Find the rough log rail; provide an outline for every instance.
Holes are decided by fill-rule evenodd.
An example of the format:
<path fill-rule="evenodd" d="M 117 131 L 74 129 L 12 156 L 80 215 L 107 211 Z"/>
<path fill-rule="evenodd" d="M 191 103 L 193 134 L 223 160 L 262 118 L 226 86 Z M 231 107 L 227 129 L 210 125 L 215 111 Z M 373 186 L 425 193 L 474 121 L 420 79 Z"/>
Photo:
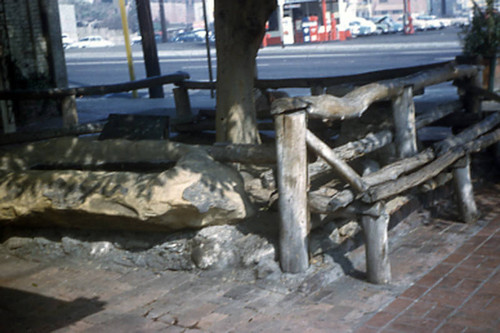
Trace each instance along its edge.
<path fill-rule="evenodd" d="M 343 97 L 337 97 L 330 95 L 311 96 L 284 98 L 276 101 L 272 108 L 272 113 L 277 114 L 290 111 L 305 109 L 310 116 L 324 119 L 333 120 L 356 117 L 361 116 L 372 103 L 392 97 L 402 92 L 405 87 L 412 86 L 415 91 L 431 85 L 466 77 L 472 77 L 478 73 L 478 69 L 473 66 L 448 64 L 443 68 L 428 70 L 401 78 L 397 79 L 387 80 L 362 86 L 354 90 Z"/>
<path fill-rule="evenodd" d="M 114 84 L 82 87 L 70 88 L 57 88 L 41 90 L 20 90 L 4 91 L 0 90 L 0 100 L 50 99 L 57 99 L 61 100 L 61 110 L 64 128 L 72 128 L 78 126 L 78 118 L 75 100 L 76 96 L 83 96 L 102 95 L 120 92 L 124 92 L 168 84 L 177 84 L 189 78 L 189 74 L 182 72 L 178 72 L 173 74 L 148 78 L 129 82 Z"/>
<path fill-rule="evenodd" d="M 76 136 L 88 134 L 93 134 L 102 132 L 105 124 L 100 122 L 96 123 L 88 123 L 80 125 L 70 128 L 56 128 L 39 131 L 31 132 L 20 132 L 10 133 L 4 134 L 0 136 L 0 145 L 18 144 L 50 139 L 59 137 L 72 136 Z"/>
<path fill-rule="evenodd" d="M 259 79 L 255 81 L 255 87 L 259 89 L 303 88 L 324 87 L 328 87 L 347 84 L 354 86 L 364 85 L 376 81 L 385 80 L 412 74 L 425 70 L 442 67 L 453 62 L 447 61 L 432 64 L 417 66 L 368 72 L 354 75 L 348 75 L 331 77 L 309 78 L 270 79 Z M 178 86 L 188 89 L 210 90 L 215 88 L 215 82 L 201 81 L 193 81 L 187 80 L 179 83 Z"/>
<path fill-rule="evenodd" d="M 63 166 L 71 166 L 81 169 L 94 169 L 105 164 L 149 164 L 163 165 L 177 161 L 191 150 L 200 149 L 207 151 L 210 156 L 216 160 L 223 162 L 254 164 L 274 164 L 276 160 L 276 151 L 274 146 L 268 145 L 222 144 L 212 146 L 206 145 L 191 145 L 161 140 L 147 140 L 133 141 L 118 139 L 98 141 L 92 140 L 90 145 L 88 139 L 82 138 L 58 138 L 40 142 L 36 142 L 15 147 L 10 149 L 0 150 L 0 170 L 28 170 L 33 167 L 40 166 L 59 168 Z M 64 154 L 56 156 L 50 153 L 54 151 L 64 152 Z"/>
<path fill-rule="evenodd" d="M 104 85 L 69 88 L 57 88 L 41 90 L 26 90 L 0 91 L 0 100 L 38 99 L 61 98 L 71 96 L 82 96 L 103 95 L 112 93 L 123 92 L 146 88 L 154 86 L 169 84 L 177 84 L 189 78 L 189 74 L 182 72 L 178 72 L 173 74 L 149 78 L 123 83 Z"/>
<path fill-rule="evenodd" d="M 426 126 L 462 108 L 467 104 L 474 105 L 469 101 L 440 108 L 437 112 L 416 119 L 412 92 L 422 90 L 428 86 L 450 81 L 470 82 L 475 85 L 481 69 L 475 66 L 447 63 L 440 67 L 426 68 L 402 77 L 374 82 L 358 87 L 342 97 L 327 95 L 282 98 L 273 102 L 271 113 L 275 118 L 277 136 L 278 170 L 278 184 L 280 195 L 281 233 L 280 242 L 282 270 L 289 272 L 299 272 L 308 268 L 308 262 L 303 259 L 307 249 L 307 238 L 309 227 L 309 210 L 324 213 L 354 213 L 358 215 L 365 235 L 366 245 L 367 275 L 370 282 L 387 283 L 391 279 L 388 252 L 387 230 L 390 214 L 386 208 L 385 201 L 408 190 L 438 178 L 451 166 L 459 200 L 463 206 L 462 217 L 467 222 L 474 221 L 477 216 L 470 180 L 469 160 L 468 156 L 500 140 L 500 129 L 494 130 L 500 122 L 500 114 L 494 114 L 457 135 L 446 139 L 419 153 L 416 144 L 416 129 Z M 394 133 L 388 130 L 370 134 L 366 138 L 332 149 L 302 126 L 307 117 L 328 120 L 336 120 L 361 116 L 373 102 L 391 100 L 393 113 Z M 359 176 L 346 162 L 393 142 L 395 146 L 397 161 L 363 177 Z M 304 189 L 309 188 L 309 180 L 320 177 L 328 168 L 350 185 L 327 199 L 321 189 L 308 193 L 308 200 L 304 200 Z M 300 153 L 295 149 L 306 145 L 324 159 L 309 166 L 309 178 Z"/>

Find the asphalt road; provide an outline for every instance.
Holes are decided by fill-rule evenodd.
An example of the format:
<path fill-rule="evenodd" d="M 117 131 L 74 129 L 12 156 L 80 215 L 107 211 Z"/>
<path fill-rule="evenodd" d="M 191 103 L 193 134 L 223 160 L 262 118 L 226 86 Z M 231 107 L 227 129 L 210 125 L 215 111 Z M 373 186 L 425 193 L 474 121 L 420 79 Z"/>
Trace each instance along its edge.
<path fill-rule="evenodd" d="M 448 28 L 442 30 L 421 32 L 408 36 L 402 34 L 361 37 L 341 42 L 331 42 L 295 45 L 283 47 L 275 46 L 260 49 L 258 57 L 259 78 L 321 77 L 353 74 L 382 69 L 412 66 L 450 60 L 461 52 L 457 28 Z M 66 57 L 68 77 L 71 86 L 106 84 L 129 81 L 129 76 L 124 45 L 103 49 L 66 49 Z M 208 80 L 207 58 L 204 44 L 184 43 L 157 44 L 162 74 L 184 71 L 188 72 L 193 80 Z M 146 77 L 140 45 L 133 45 L 133 52 L 135 76 L 138 79 Z M 215 50 L 212 45 L 212 60 L 214 77 L 216 72 Z"/>

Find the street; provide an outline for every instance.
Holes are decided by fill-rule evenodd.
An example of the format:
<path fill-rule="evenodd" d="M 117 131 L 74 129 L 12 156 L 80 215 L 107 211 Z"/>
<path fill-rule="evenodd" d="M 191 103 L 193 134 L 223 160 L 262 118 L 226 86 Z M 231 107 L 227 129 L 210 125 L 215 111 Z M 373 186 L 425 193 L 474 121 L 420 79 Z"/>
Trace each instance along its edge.
<path fill-rule="evenodd" d="M 275 46 L 259 49 L 257 60 L 259 78 L 266 79 L 310 77 L 324 77 L 357 74 L 370 71 L 427 64 L 451 60 L 462 51 L 458 36 L 459 28 L 450 27 L 446 29 L 422 32 L 407 36 L 402 34 L 361 37 L 341 42 L 336 41 L 330 42 L 294 45 L 283 47 Z M 69 86 L 81 86 L 119 83 L 129 81 L 128 67 L 126 58 L 125 47 L 122 45 L 109 48 L 93 49 L 66 49 L 66 57 Z M 162 74 L 168 74 L 180 71 L 188 72 L 192 80 L 208 81 L 207 52 L 204 43 L 168 43 L 157 45 Z M 191 107 L 195 108 L 215 108 L 215 101 L 207 90 L 190 90 Z M 146 77 L 141 45 L 132 45 L 136 80 Z M 165 101 L 169 107 L 173 107 L 172 86 L 165 85 Z M 216 74 L 215 46 L 211 45 L 212 64 L 214 79 Z M 286 89 L 290 95 L 308 94 L 306 89 Z M 86 108 L 93 109 L 93 98 L 80 99 L 80 103 L 88 102 Z M 128 93 L 107 95 L 107 97 L 131 97 Z M 147 97 L 147 90 L 138 91 L 141 97 Z M 146 100 L 142 98 L 142 105 Z M 79 109 L 84 109 L 83 104 Z"/>
<path fill-rule="evenodd" d="M 299 77 L 321 77 L 353 74 L 376 70 L 419 65 L 450 60 L 461 52 L 457 28 L 450 27 L 442 30 L 420 32 L 407 36 L 401 34 L 360 37 L 346 41 L 293 45 L 284 47 L 274 46 L 261 49 L 258 56 L 258 76 L 263 79 Z M 125 51 L 125 47 L 122 45 L 103 49 L 70 49 L 66 51 L 66 56 L 69 84 L 73 86 L 108 84 L 128 81 L 129 77 Z M 192 80 L 208 80 L 207 59 L 205 45 L 196 43 L 168 43 L 157 45 L 162 74 L 184 71 L 190 74 Z M 145 77 L 144 61 L 142 59 L 142 50 L 140 45 L 133 45 L 133 54 L 135 74 L 137 79 Z M 216 72 L 215 48 L 212 44 L 212 61 L 214 77 Z"/>

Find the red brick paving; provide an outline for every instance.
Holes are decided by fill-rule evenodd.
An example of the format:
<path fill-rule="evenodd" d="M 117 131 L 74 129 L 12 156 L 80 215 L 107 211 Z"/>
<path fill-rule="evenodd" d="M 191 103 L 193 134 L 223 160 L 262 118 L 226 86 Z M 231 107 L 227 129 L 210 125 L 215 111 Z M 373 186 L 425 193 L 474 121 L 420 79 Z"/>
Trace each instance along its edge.
<path fill-rule="evenodd" d="M 156 273 L 138 268 L 117 272 L 92 266 L 64 265 L 60 263 L 38 263 L 25 260 L 0 252 L 0 332 L 153 332 L 282 332 L 393 332 L 500 332 L 500 211 L 500 205 L 494 204 L 499 199 L 492 196 L 482 196 L 483 202 L 489 200 L 490 213 L 477 224 L 467 225 L 446 221 L 424 224 L 417 220 L 404 222 L 399 225 L 399 239 L 390 248 L 393 281 L 390 285 L 379 286 L 368 283 L 358 277 L 344 276 L 333 282 L 319 287 L 308 293 L 280 288 L 280 280 L 274 284 L 263 281 L 225 279 L 225 274 L 212 276 L 188 272 L 168 272 Z M 353 260 L 356 269 L 364 271 L 362 261 Z M 364 258 L 364 247 L 351 252 Z"/>
<path fill-rule="evenodd" d="M 426 275 L 419 279 L 409 288 L 384 309 L 377 313 L 356 332 L 473 332 L 477 331 L 488 332 L 500 332 L 500 218 L 497 217 Z"/>

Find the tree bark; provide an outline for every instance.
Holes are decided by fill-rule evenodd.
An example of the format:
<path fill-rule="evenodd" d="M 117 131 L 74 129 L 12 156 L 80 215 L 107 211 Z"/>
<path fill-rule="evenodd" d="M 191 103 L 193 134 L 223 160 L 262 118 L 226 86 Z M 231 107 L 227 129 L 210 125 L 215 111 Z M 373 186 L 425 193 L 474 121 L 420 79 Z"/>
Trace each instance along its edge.
<path fill-rule="evenodd" d="M 228 0 L 215 0 L 215 23 L 217 58 L 217 108 L 216 135 L 217 141 L 222 142 L 228 141 L 234 143 L 259 143 L 260 139 L 258 134 L 256 117 L 253 98 L 253 91 L 256 61 L 256 56 L 265 32 L 265 24 L 272 12 L 276 7 L 276 0 L 244 0 L 240 1 Z"/>

